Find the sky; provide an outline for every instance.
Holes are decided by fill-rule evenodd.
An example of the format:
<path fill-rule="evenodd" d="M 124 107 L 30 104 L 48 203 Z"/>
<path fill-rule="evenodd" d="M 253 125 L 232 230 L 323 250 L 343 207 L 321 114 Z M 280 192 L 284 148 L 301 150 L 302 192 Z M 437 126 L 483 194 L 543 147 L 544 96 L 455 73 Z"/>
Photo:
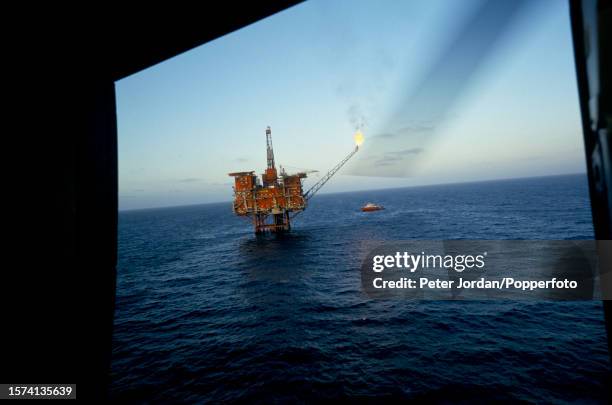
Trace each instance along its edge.
<path fill-rule="evenodd" d="M 519 0 L 511 2 L 472 0 L 373 1 L 351 0 L 312 0 L 298 5 L 116 82 L 119 161 L 119 206 L 120 210 L 231 201 L 233 180 L 227 173 L 253 170 L 261 174 L 266 166 L 265 127 L 271 126 L 276 162 L 290 171 L 319 170 L 306 180 L 307 188 L 354 149 L 353 134 L 361 129 L 366 139 L 359 151 L 319 193 L 323 193 L 586 172 L 567 2 L 555 0 Z"/>

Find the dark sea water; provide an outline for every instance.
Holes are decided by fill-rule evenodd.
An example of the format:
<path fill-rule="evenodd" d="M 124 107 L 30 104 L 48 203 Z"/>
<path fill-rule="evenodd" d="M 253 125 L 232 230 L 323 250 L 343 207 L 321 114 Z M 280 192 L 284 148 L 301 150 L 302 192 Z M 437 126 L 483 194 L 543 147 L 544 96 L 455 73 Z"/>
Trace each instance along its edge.
<path fill-rule="evenodd" d="M 117 400 L 154 401 L 276 403 L 292 401 L 404 399 L 459 402 L 490 400 L 550 402 L 607 402 L 611 371 L 601 302 L 449 301 L 371 300 L 361 290 L 359 266 L 366 253 L 363 240 L 445 239 L 593 239 L 593 234 L 586 179 L 583 175 L 563 176 L 314 196 L 307 211 L 297 217 L 291 235 L 256 238 L 247 220 L 233 216 L 230 203 L 120 212 L 117 296 L 113 350 L 111 398 Z M 362 214 L 358 208 L 370 201 L 384 205 L 387 210 Z"/>

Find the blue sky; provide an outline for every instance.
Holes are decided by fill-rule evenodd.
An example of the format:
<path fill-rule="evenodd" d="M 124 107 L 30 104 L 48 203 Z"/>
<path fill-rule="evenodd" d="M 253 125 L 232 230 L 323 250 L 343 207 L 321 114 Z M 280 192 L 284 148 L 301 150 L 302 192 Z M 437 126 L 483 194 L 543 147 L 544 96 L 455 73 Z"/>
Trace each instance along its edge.
<path fill-rule="evenodd" d="M 475 25 L 474 18 L 485 8 L 480 0 L 389 1 L 319 0 L 306 2 L 119 81 L 116 85 L 119 134 L 119 209 L 180 205 L 232 200 L 230 172 L 248 170 L 262 172 L 266 165 L 265 127 L 271 125 L 277 165 L 327 171 L 352 150 L 354 130 L 361 127 L 366 141 L 356 156 L 322 189 L 321 193 L 581 172 L 585 171 L 567 2 L 555 0 L 533 0 L 517 11 L 515 19 L 503 19 L 509 10 L 495 10 Z M 307 185 L 318 180 L 314 174 Z"/>

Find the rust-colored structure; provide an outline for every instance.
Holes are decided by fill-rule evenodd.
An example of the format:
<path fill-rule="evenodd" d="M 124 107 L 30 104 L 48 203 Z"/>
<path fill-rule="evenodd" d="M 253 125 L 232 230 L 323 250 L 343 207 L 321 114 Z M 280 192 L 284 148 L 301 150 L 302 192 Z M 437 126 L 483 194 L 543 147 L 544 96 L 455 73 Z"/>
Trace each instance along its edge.
<path fill-rule="evenodd" d="M 268 231 L 275 232 L 282 232 L 290 230 L 290 221 L 293 216 L 305 209 L 308 201 L 357 151 L 357 147 L 341 162 L 321 179 L 310 189 L 304 194 L 302 180 L 307 177 L 307 172 L 301 172 L 294 174 L 287 174 L 282 168 L 279 176 L 276 170 L 272 143 L 271 128 L 267 127 L 266 132 L 267 154 L 267 167 L 261 177 L 261 183 L 254 171 L 228 173 L 235 179 L 234 192 L 233 210 L 236 215 L 250 217 L 253 222 L 256 234 Z"/>
<path fill-rule="evenodd" d="M 269 230 L 273 232 L 286 231 L 290 230 L 290 213 L 305 210 L 306 202 L 302 187 L 302 179 L 307 177 L 306 173 L 300 173 L 289 175 L 282 171 L 279 177 L 275 165 L 270 126 L 266 130 L 267 154 L 267 167 L 260 182 L 254 171 L 232 173 L 228 175 L 235 177 L 233 211 L 238 215 L 252 217 L 256 233 L 261 233 Z M 268 221 L 269 217 L 273 220 Z"/>

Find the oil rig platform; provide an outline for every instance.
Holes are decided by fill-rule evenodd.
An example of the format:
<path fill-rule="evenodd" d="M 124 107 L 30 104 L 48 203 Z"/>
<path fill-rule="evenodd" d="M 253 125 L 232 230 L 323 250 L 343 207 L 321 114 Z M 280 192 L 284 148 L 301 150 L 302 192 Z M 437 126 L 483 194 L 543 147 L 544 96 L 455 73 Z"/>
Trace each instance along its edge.
<path fill-rule="evenodd" d="M 355 136 L 356 147 L 339 163 L 322 177 L 318 182 L 304 193 L 302 180 L 307 177 L 308 171 L 299 172 L 294 174 L 287 174 L 281 166 L 280 176 L 276 170 L 272 141 L 271 129 L 267 126 L 266 133 L 267 159 L 267 167 L 261 177 L 261 182 L 254 171 L 228 173 L 235 179 L 234 190 L 233 212 L 237 215 L 250 218 L 253 222 L 255 233 L 259 234 L 267 232 L 284 232 L 289 231 L 291 227 L 290 222 L 297 214 L 306 209 L 308 202 L 327 181 L 359 150 L 359 146 L 363 141 L 363 136 L 359 131 Z"/>

